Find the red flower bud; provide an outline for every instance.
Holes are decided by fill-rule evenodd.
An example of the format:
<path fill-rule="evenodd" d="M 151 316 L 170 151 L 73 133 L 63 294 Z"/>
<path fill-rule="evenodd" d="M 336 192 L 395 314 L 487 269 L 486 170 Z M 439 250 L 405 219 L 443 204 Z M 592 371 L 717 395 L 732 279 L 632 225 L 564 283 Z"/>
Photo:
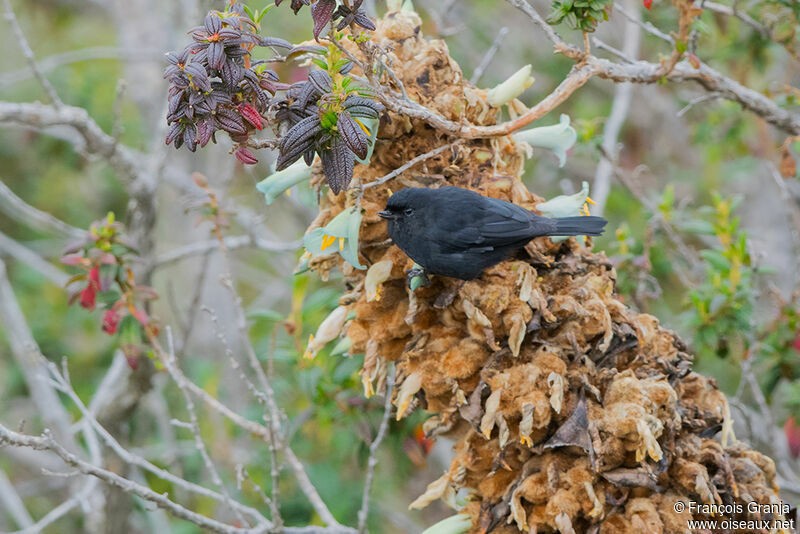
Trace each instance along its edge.
<path fill-rule="evenodd" d="M 646 9 L 650 10 L 652 6 L 653 2 L 653 0 L 643 0 L 643 4 Z"/>
<path fill-rule="evenodd" d="M 80 305 L 84 308 L 90 310 L 94 310 L 96 303 L 96 298 L 100 280 L 99 277 L 99 267 L 95 266 L 89 271 L 87 287 L 80 293 Z"/>
<path fill-rule="evenodd" d="M 88 310 L 94 310 L 96 302 L 96 291 L 93 285 L 90 283 L 80 294 L 80 306 Z"/>
<path fill-rule="evenodd" d="M 244 164 L 256 164 L 258 161 L 256 157 L 245 147 L 240 147 L 236 150 L 235 155 L 238 160 Z"/>
<path fill-rule="evenodd" d="M 115 308 L 111 308 L 105 312 L 102 323 L 102 329 L 106 334 L 112 335 L 116 333 L 117 329 L 120 319 L 120 315 Z"/>
<path fill-rule="evenodd" d="M 99 268 L 100 267 L 94 266 L 89 272 L 89 276 L 88 276 L 90 283 L 99 284 L 100 279 Z"/>

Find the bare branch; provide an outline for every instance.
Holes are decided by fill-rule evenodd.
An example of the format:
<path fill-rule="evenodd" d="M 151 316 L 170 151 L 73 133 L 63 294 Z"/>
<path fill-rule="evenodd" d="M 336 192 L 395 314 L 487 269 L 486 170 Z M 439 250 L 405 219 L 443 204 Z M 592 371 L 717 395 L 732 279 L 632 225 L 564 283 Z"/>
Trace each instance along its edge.
<path fill-rule="evenodd" d="M 112 136 L 104 132 L 84 108 L 63 105 L 59 108 L 36 103 L 18 103 L 0 102 L 0 122 L 7 122 L 19 124 L 34 128 L 44 128 L 54 126 L 68 126 L 74 129 L 86 144 L 85 149 L 87 153 L 99 155 L 108 161 L 109 165 L 120 174 L 120 178 L 129 188 L 138 189 L 152 186 L 138 179 L 142 166 L 143 156 L 137 152 L 118 144 Z"/>
<path fill-rule="evenodd" d="M 223 240 L 228 251 L 246 247 L 254 247 L 265 251 L 276 252 L 291 251 L 296 250 L 302 245 L 302 241 L 294 241 L 286 243 L 277 243 L 250 235 L 235 236 L 227 237 Z M 173 249 L 158 256 L 155 260 L 155 264 L 160 267 L 183 259 L 189 257 L 206 253 L 219 248 L 219 240 L 208 240 L 210 241 L 197 242 Z"/>
<path fill-rule="evenodd" d="M 55 107 L 59 108 L 64 105 L 54 88 L 47 78 L 45 77 L 36 61 L 34 54 L 20 26 L 12 7 L 10 0 L 4 0 L 4 16 L 11 26 L 12 30 L 24 56 L 29 64 L 37 79 L 44 89 Z"/>
<path fill-rule="evenodd" d="M 763 25 L 744 12 L 735 8 L 707 0 L 702 3 L 702 8 L 718 13 L 736 17 L 760 33 L 765 39 L 772 39 L 772 32 L 767 26 Z"/>
<path fill-rule="evenodd" d="M 395 371 L 393 367 L 388 374 L 386 380 L 386 388 L 384 406 L 384 411 L 377 435 L 369 447 L 369 455 L 361 508 L 358 513 L 358 532 L 362 534 L 366 532 L 369 509 L 370 494 L 375 472 L 375 468 L 378 462 L 377 456 L 377 452 L 381 444 L 387 433 L 389 420 L 391 415 L 392 407 L 392 396 Z"/>
<path fill-rule="evenodd" d="M 4 471 L 0 470 L 0 502 L 17 525 L 22 528 L 26 528 L 32 526 L 34 522 L 27 510 L 23 501 L 6 475 Z"/>
<path fill-rule="evenodd" d="M 508 27 L 504 26 L 499 31 L 497 35 L 478 65 L 473 72 L 472 76 L 470 78 L 470 83 L 475 84 L 479 81 L 481 77 L 490 64 L 509 31 Z"/>
<path fill-rule="evenodd" d="M 145 499 L 168 511 L 177 517 L 193 523 L 208 530 L 223 534 L 233 534 L 246 533 L 253 534 L 267 532 L 269 527 L 266 523 L 251 529 L 233 527 L 196 513 L 170 500 L 166 494 L 159 494 L 144 486 L 82 460 L 65 448 L 53 438 L 49 431 L 45 431 L 42 436 L 38 437 L 17 433 L 0 424 L 0 444 L 6 444 L 17 447 L 28 447 L 37 450 L 50 451 L 56 454 L 68 465 L 76 469 L 81 473 L 93 476 L 125 492 Z"/>
<path fill-rule="evenodd" d="M 62 271 L 28 248 L 0 232 L 0 255 L 7 254 L 22 263 L 35 270 L 48 279 L 57 286 L 62 287 L 66 284 L 69 279 L 69 275 Z"/>
<path fill-rule="evenodd" d="M 183 395 L 185 404 L 190 418 L 190 424 L 189 428 L 194 437 L 195 445 L 203 460 L 205 466 L 211 476 L 212 482 L 218 487 L 223 498 L 224 503 L 234 512 L 238 519 L 244 523 L 245 519 L 239 510 L 234 504 L 221 478 L 217 469 L 210 456 L 202 438 L 194 403 L 186 385 L 182 382 L 176 382 Z M 166 331 L 169 349 L 166 360 L 167 364 L 175 367 L 177 364 L 174 354 L 174 347 L 171 330 L 168 325 Z"/>
<path fill-rule="evenodd" d="M 448 144 L 440 146 L 430 151 L 415 157 L 393 171 L 374 181 L 361 186 L 365 189 L 380 185 L 396 177 L 417 164 L 434 157 L 464 142 L 464 139 L 459 139 Z"/>
<path fill-rule="evenodd" d="M 616 85 L 610 114 L 604 126 L 602 146 L 604 151 L 612 160 L 616 161 L 618 156 L 617 143 L 620 131 L 626 119 L 630 105 L 633 86 L 629 83 L 621 83 Z M 596 203 L 592 210 L 595 215 L 602 215 L 610 190 L 610 185 L 613 168 L 612 162 L 605 158 L 601 158 L 596 169 L 592 190 L 592 196 Z M 638 55 L 640 40 L 640 27 L 630 20 L 624 24 L 623 46 L 622 55 L 635 59 Z M 634 11 L 635 16 L 640 14 L 634 0 L 624 0 Z"/>
<path fill-rule="evenodd" d="M 86 231 L 70 225 L 51 215 L 27 203 L 18 196 L 0 180 L 0 208 L 6 215 L 40 231 L 44 232 L 61 234 L 74 239 L 80 239 L 86 235 Z"/>
<path fill-rule="evenodd" d="M 143 49 L 129 50 L 125 48 L 110 46 L 96 46 L 63 52 L 46 57 L 37 60 L 40 72 L 44 73 L 62 66 L 78 62 L 109 59 L 113 59 L 129 61 L 142 61 L 163 62 L 163 54 L 160 50 L 152 49 Z M 0 74 L 0 88 L 6 88 L 30 78 L 36 74 L 28 67 Z"/>
<path fill-rule="evenodd" d="M 70 416 L 62 405 L 54 389 L 42 379 L 47 373 L 40 350 L 33 337 L 6 275 L 5 265 L 0 259 L 0 318 L 11 347 L 11 351 L 25 378 L 27 386 L 31 394 L 31 400 L 36 406 L 45 424 L 57 430 L 58 435 L 73 450 L 78 450 L 69 429 Z"/>

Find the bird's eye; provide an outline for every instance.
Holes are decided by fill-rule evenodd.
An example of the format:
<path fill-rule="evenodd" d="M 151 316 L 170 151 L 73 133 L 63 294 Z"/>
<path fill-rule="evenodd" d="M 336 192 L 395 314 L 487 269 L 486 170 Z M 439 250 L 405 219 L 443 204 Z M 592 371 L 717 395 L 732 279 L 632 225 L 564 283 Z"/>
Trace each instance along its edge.
<path fill-rule="evenodd" d="M 404 214 L 407 216 L 409 216 L 413 214 L 414 210 L 411 208 L 407 208 L 404 210 Z"/>

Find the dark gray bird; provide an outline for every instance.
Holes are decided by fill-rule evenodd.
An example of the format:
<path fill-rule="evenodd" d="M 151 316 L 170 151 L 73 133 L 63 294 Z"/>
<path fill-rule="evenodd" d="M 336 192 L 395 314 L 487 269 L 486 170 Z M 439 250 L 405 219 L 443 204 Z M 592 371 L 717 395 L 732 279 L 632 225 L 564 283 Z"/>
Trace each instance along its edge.
<path fill-rule="evenodd" d="M 378 214 L 387 221 L 389 235 L 396 245 L 428 273 L 466 280 L 477 278 L 483 270 L 508 258 L 535 237 L 546 236 L 601 235 L 607 222 L 603 217 L 581 216 L 558 218 L 543 217 L 506 201 L 486 197 L 466 189 L 450 186 L 437 189 L 421 188 L 406 188 L 392 195 L 387 202 L 386 209 Z"/>

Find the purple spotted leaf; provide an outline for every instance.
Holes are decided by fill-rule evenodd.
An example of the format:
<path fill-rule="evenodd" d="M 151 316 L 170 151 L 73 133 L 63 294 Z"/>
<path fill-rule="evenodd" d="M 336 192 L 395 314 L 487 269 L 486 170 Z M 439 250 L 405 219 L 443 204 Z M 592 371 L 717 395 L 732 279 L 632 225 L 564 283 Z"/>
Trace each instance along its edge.
<path fill-rule="evenodd" d="M 330 149 L 322 151 L 320 155 L 324 174 L 330 187 L 334 194 L 338 194 L 342 191 L 347 189 L 353 176 L 354 166 L 354 158 L 353 154 L 346 144 L 341 138 L 336 137 L 331 140 Z"/>
<path fill-rule="evenodd" d="M 225 48 L 221 42 L 210 42 L 207 51 L 207 56 L 209 67 L 218 70 L 222 68 L 226 61 Z"/>
<path fill-rule="evenodd" d="M 220 128 L 231 134 L 245 134 L 247 131 L 242 118 L 239 114 L 232 110 L 225 108 L 221 108 L 216 111 L 215 116 Z"/>
<path fill-rule="evenodd" d="M 350 149 L 358 158 L 362 159 L 366 158 L 368 150 L 368 139 L 366 133 L 361 127 L 351 116 L 347 111 L 343 111 L 338 115 L 337 128 L 340 135 Z"/>
<path fill-rule="evenodd" d="M 308 78 L 309 83 L 313 85 L 320 94 L 330 93 L 332 87 L 332 80 L 330 76 L 327 72 L 320 70 L 314 70 L 309 73 Z"/>
<path fill-rule="evenodd" d="M 311 6 L 311 12 L 314 25 L 313 32 L 315 40 L 319 40 L 319 35 L 331 21 L 333 13 L 336 7 L 336 3 L 335 0 L 318 0 L 315 4 Z"/>

